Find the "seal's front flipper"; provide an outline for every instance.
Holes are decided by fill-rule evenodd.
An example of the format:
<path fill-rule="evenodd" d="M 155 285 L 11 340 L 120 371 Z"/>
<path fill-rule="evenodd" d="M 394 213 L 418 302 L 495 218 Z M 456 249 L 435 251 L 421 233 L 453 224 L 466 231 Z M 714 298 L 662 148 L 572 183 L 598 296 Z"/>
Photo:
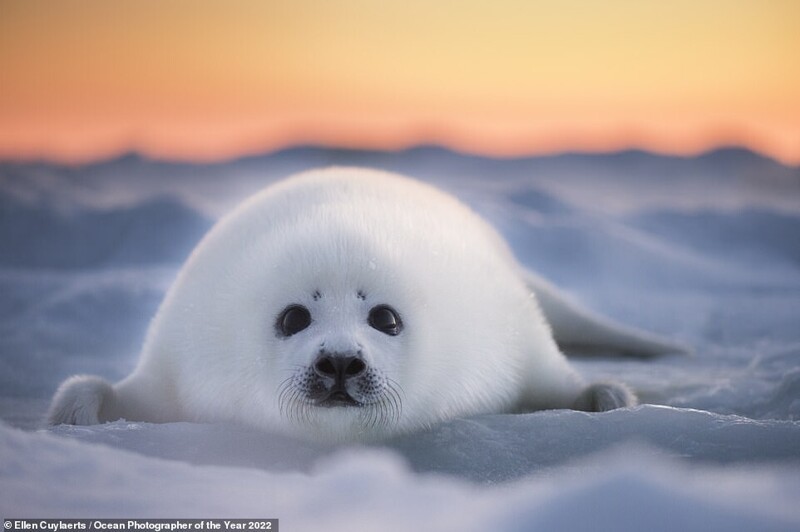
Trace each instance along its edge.
<path fill-rule="evenodd" d="M 581 306 L 537 274 L 524 269 L 522 278 L 536 296 L 541 309 L 551 327 L 554 339 L 562 350 L 584 352 L 599 352 L 646 358 L 660 355 L 689 352 L 686 347 L 660 336 L 617 323 L 610 319 L 599 315 Z"/>
<path fill-rule="evenodd" d="M 54 396 L 47 418 L 48 425 L 68 424 L 73 425 L 91 425 L 115 419 L 114 412 L 116 408 L 116 395 L 111 384 L 100 377 L 84 375 L 70 377 L 61 385 Z"/>
<path fill-rule="evenodd" d="M 590 412 L 602 412 L 625 407 L 636 406 L 638 401 L 634 393 L 626 386 L 620 383 L 615 383 L 595 383 L 585 388 L 572 405 L 572 409 Z"/>

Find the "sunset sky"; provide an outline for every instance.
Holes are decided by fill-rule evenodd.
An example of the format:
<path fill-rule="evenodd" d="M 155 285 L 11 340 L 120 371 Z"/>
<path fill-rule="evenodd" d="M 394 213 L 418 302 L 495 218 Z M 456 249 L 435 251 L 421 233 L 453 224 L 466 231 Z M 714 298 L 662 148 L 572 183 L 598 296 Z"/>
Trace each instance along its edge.
<path fill-rule="evenodd" d="M 391 149 L 422 143 L 440 143 L 459 150 L 502 156 L 510 155 L 640 148 L 666 153 L 692 154 L 721 145 L 743 145 L 791 164 L 800 164 L 800 0 L 585 1 L 287 0 L 182 0 L 0 0 L 0 158 L 85 161 L 134 150 L 158 157 L 205 161 L 302 144 Z"/>

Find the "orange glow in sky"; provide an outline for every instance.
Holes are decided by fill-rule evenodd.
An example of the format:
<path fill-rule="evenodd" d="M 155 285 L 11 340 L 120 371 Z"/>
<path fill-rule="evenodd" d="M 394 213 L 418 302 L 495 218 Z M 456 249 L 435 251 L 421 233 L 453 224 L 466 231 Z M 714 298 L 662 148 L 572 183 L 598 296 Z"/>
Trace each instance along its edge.
<path fill-rule="evenodd" d="M 75 163 L 133 150 L 160 157 L 207 161 L 302 143 L 388 149 L 433 142 L 468 151 L 494 155 L 507 155 L 642 148 L 659 152 L 689 154 L 722 145 L 742 145 L 792 164 L 800 164 L 800 4 L 794 0 L 551 1 L 311 0 L 179 0 L 0 0 L 0 158 L 45 158 Z"/>

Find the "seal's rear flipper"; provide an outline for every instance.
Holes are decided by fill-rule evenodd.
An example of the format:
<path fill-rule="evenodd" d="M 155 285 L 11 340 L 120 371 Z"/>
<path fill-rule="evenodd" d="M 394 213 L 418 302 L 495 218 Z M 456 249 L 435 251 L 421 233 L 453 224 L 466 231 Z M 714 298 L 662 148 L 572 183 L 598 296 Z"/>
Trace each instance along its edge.
<path fill-rule="evenodd" d="M 599 315 L 583 307 L 558 290 L 554 285 L 532 272 L 523 270 L 523 279 L 536 296 L 541 309 L 552 329 L 553 337 L 562 350 L 584 353 L 598 352 L 645 358 L 666 354 L 689 353 L 688 349 L 680 344 L 651 333 L 617 323 L 610 319 Z"/>

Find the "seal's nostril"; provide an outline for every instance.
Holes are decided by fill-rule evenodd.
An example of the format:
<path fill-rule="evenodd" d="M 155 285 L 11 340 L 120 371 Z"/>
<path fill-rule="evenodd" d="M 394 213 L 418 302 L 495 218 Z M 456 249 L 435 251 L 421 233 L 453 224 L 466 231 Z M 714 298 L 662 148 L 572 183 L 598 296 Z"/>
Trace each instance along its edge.
<path fill-rule="evenodd" d="M 321 376 L 335 378 L 337 371 L 336 365 L 331 358 L 332 357 L 324 356 L 319 358 L 314 366 L 315 371 Z"/>
<path fill-rule="evenodd" d="M 351 377 L 359 375 L 366 370 L 366 365 L 361 359 L 357 358 L 352 358 L 346 366 L 344 371 L 346 376 Z"/>

